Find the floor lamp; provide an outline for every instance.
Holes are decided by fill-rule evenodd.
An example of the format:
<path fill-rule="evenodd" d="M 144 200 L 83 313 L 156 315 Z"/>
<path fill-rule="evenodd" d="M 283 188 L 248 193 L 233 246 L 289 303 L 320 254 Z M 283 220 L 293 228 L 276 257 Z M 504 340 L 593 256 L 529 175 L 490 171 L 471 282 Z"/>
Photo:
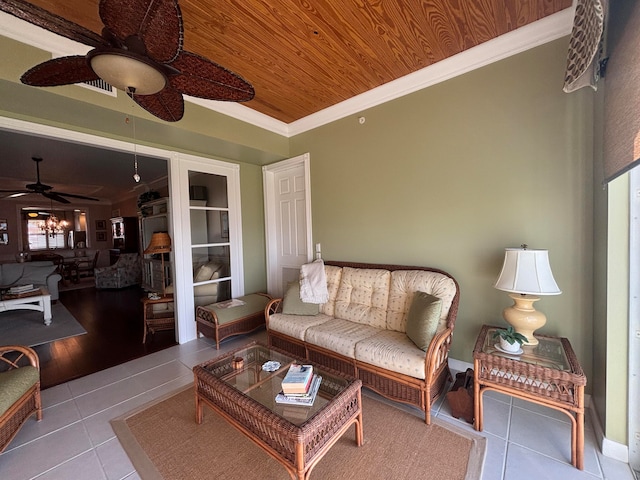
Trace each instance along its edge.
<path fill-rule="evenodd" d="M 163 297 L 166 296 L 166 282 L 165 278 L 164 253 L 171 253 L 171 239 L 167 232 L 154 232 L 149 244 L 143 253 L 146 255 L 161 254 L 162 276 L 162 291 Z"/>

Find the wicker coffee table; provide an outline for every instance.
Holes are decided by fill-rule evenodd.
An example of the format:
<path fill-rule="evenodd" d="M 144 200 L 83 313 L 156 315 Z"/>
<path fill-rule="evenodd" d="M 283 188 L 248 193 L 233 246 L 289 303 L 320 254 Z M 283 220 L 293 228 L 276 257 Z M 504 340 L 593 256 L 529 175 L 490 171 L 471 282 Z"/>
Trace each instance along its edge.
<path fill-rule="evenodd" d="M 582 470 L 584 461 L 584 390 L 586 383 L 586 378 L 567 338 L 547 336 L 535 334 L 540 343 L 535 346 L 523 346 L 523 353 L 519 355 L 504 353 L 495 347 L 497 340 L 493 338 L 493 334 L 498 327 L 483 325 L 474 349 L 474 390 L 475 426 L 476 430 L 483 431 L 483 405 L 482 394 L 488 390 L 493 390 L 549 407 L 565 413 L 571 420 L 571 464 Z"/>
<path fill-rule="evenodd" d="M 320 390 L 312 407 L 281 405 L 275 403 L 275 396 L 281 391 L 281 381 L 291 363 L 299 361 L 276 349 L 255 342 L 227 355 L 194 367 L 195 387 L 196 423 L 201 424 L 203 416 L 203 402 L 209 406 L 283 465 L 293 479 L 307 479 L 315 465 L 350 427 L 354 423 L 356 445 L 361 446 L 363 441 L 361 387 L 360 380 L 313 366 L 315 371 L 322 377 Z M 261 368 L 266 361 L 277 361 L 282 365 L 277 371 L 267 372 Z M 235 362 L 235 358 L 241 358 L 242 362 Z"/>

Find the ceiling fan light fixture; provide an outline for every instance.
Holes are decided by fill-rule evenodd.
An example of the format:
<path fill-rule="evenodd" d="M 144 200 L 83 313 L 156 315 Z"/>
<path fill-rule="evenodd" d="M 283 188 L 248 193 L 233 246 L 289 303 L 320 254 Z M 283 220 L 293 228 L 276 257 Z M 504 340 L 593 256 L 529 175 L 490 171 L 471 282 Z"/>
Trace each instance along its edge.
<path fill-rule="evenodd" d="M 167 77 L 155 65 L 146 58 L 131 52 L 117 49 L 96 49 L 89 53 L 88 57 L 91 68 L 101 79 L 113 86 L 125 92 L 133 92 L 137 95 L 152 95 L 164 89 L 167 83 Z"/>

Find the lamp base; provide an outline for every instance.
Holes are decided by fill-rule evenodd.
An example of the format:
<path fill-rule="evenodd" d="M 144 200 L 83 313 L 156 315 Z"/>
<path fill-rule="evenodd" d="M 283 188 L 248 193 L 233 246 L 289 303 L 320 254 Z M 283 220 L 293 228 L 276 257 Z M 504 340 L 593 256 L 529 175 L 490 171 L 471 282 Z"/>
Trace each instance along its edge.
<path fill-rule="evenodd" d="M 528 341 L 523 345 L 536 345 L 540 342 L 534 337 L 534 331 L 543 327 L 546 323 L 546 317 L 544 313 L 538 311 L 533 307 L 533 303 L 539 300 L 537 296 L 512 293 L 508 296 L 514 300 L 514 304 L 508 307 L 503 310 L 503 316 L 506 322 L 513 326 L 516 331 L 526 337 Z"/>

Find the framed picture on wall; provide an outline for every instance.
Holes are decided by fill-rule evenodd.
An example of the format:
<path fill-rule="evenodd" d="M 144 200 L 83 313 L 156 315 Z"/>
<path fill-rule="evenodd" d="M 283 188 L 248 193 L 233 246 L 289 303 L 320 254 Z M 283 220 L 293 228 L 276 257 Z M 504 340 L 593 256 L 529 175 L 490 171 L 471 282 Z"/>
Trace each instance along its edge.
<path fill-rule="evenodd" d="M 107 240 L 107 235 L 106 231 L 101 231 L 103 232 L 96 232 L 96 241 L 99 242 L 106 242 Z"/>
<path fill-rule="evenodd" d="M 105 231 L 106 229 L 106 220 L 96 220 L 95 222 L 96 230 L 99 231 Z"/>
<path fill-rule="evenodd" d="M 0 245 L 7 245 L 9 242 L 8 233 L 5 231 L 0 231 Z"/>
<path fill-rule="evenodd" d="M 0 218 L 0 231 L 7 231 L 8 229 L 7 219 L 2 218 L 1 220 Z"/>

